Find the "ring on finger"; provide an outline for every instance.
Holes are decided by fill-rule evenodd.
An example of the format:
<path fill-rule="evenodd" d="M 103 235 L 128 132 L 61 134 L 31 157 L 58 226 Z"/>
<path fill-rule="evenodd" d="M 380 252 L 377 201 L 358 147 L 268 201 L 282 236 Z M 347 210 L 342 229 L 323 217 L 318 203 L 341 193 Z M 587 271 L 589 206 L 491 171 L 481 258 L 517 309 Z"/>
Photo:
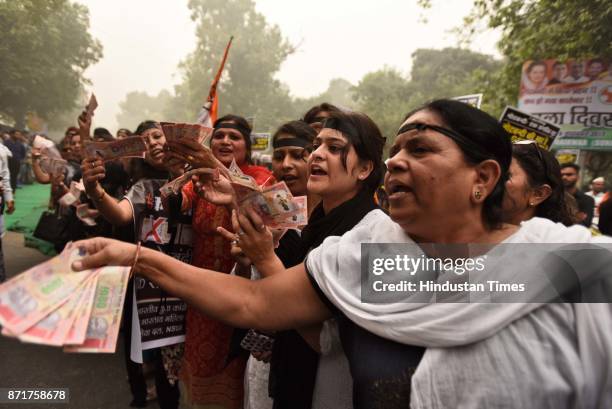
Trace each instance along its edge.
<path fill-rule="evenodd" d="M 187 155 L 186 158 L 186 159 L 191 162 L 194 161 L 195 158 L 191 155 Z"/>
<path fill-rule="evenodd" d="M 245 232 L 241 230 L 237 233 L 239 235 L 237 236 L 241 236 L 245 235 Z"/>
<path fill-rule="evenodd" d="M 237 238 L 236 240 L 232 240 L 231 243 L 232 246 L 234 246 L 238 244 L 239 240 Z"/>

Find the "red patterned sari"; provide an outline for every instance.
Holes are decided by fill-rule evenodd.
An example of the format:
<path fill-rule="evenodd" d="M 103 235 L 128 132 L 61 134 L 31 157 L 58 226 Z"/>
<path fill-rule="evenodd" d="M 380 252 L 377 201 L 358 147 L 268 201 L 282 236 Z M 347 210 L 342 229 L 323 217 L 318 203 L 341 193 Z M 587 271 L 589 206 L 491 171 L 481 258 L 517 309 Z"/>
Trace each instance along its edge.
<path fill-rule="evenodd" d="M 186 401 L 193 405 L 200 406 L 214 405 L 226 409 L 241 409 L 243 402 L 243 380 L 246 362 L 246 357 L 235 358 L 226 365 L 226 359 L 229 352 L 230 342 L 234 328 L 207 317 L 196 310 L 188 307 L 186 321 L 185 349 L 180 378 L 187 392 Z M 215 231 L 219 225 L 231 230 L 230 214 L 225 208 L 216 206 L 197 196 L 193 190 L 193 186 L 190 182 L 183 189 L 184 197 L 191 202 L 193 213 L 193 223 L 194 237 L 192 265 L 224 273 L 230 273 L 235 263 L 230 254 L 230 243 Z M 240 168 L 244 173 L 254 178 L 260 186 L 271 176 L 271 172 L 260 166 L 247 165 Z"/>

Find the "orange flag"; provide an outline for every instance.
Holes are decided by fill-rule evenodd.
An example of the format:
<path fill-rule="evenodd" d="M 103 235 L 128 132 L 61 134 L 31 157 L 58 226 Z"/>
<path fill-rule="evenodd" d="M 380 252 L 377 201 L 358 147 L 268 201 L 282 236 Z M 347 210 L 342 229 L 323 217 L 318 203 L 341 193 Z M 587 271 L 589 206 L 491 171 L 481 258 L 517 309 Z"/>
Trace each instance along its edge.
<path fill-rule="evenodd" d="M 207 99 L 198 117 L 198 123 L 208 127 L 212 127 L 217 118 L 218 109 L 217 86 L 223 71 L 228 55 L 229 50 L 233 40 L 233 35 L 227 45 L 220 66 L 212 83 L 210 89 Z"/>

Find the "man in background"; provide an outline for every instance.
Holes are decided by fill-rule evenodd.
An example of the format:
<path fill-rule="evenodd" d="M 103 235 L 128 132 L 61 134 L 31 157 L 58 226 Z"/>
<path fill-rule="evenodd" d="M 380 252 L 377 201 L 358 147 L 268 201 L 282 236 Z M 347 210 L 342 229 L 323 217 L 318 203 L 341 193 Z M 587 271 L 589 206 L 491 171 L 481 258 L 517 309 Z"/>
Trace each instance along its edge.
<path fill-rule="evenodd" d="M 569 83 L 574 84 L 587 82 L 591 79 L 584 75 L 584 63 L 579 61 L 573 61 L 569 63 L 569 75 L 564 78 L 563 83 Z"/>
<path fill-rule="evenodd" d="M 21 163 L 25 158 L 26 154 L 26 150 L 22 142 L 23 138 L 22 132 L 16 129 L 14 129 L 9 132 L 9 139 L 4 142 L 5 146 L 9 149 L 12 155 L 9 159 L 8 166 L 10 173 L 10 185 L 13 193 L 16 191 Z"/>
<path fill-rule="evenodd" d="M 548 85 L 561 84 L 567 75 L 567 68 L 566 64 L 560 61 L 556 61 L 553 65 L 552 70 L 552 78 L 548 81 Z"/>
<path fill-rule="evenodd" d="M 595 202 L 593 198 L 580 191 L 577 187 L 577 183 L 578 181 L 580 168 L 577 164 L 571 163 L 566 163 L 561 165 L 561 175 L 563 184 L 566 191 L 572 195 L 573 195 L 576 200 L 579 210 L 578 215 L 579 223 L 586 227 L 590 227 L 593 221 Z"/>
<path fill-rule="evenodd" d="M 6 207 L 6 213 L 11 214 L 15 210 L 11 185 L 10 184 L 11 177 L 8 165 L 10 158 L 12 154 L 6 146 L 0 144 L 0 199 L 2 202 L 0 205 L 0 283 L 6 280 L 6 274 L 5 270 L 2 246 L 2 238 L 4 235 L 4 227 L 3 212 Z"/>

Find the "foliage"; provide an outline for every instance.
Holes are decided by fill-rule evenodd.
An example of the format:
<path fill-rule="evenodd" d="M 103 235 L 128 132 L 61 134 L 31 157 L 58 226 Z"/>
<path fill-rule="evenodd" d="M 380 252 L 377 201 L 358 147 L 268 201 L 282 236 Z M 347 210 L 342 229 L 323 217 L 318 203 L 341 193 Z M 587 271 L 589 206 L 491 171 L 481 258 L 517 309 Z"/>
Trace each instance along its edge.
<path fill-rule="evenodd" d="M 126 128 L 131 130 L 135 130 L 138 124 L 143 121 L 149 119 L 159 121 L 169 121 L 173 119 L 168 117 L 167 118 L 165 109 L 173 102 L 173 97 L 168 90 L 161 90 L 157 96 L 152 96 L 144 92 L 133 91 L 127 94 L 124 101 L 120 102 L 119 106 L 121 110 L 117 117 L 117 121 L 120 128 Z"/>
<path fill-rule="evenodd" d="M 418 49 L 412 55 L 413 63 L 410 78 L 406 78 L 396 70 L 387 68 L 365 75 L 354 90 L 359 109 L 371 116 L 378 124 L 390 144 L 393 140 L 396 131 L 407 113 L 428 101 L 438 98 L 449 98 L 469 94 L 482 93 L 501 67 L 501 63 L 490 56 L 458 48 L 447 48 L 442 50 Z M 492 93 L 485 92 L 483 108 L 496 116 L 501 110 Z M 487 104 L 488 99 L 494 103 Z"/>
<path fill-rule="evenodd" d="M 506 61 L 491 89 L 495 89 L 502 100 L 512 105 L 516 103 L 520 78 L 521 67 L 525 60 L 551 58 L 558 59 L 575 58 L 580 59 L 598 56 L 608 57 L 612 48 L 612 3 L 607 0 L 476 0 L 471 14 L 465 18 L 465 26 L 458 29 L 464 40 L 469 41 L 483 24 L 490 29 L 502 31 L 498 47 Z"/>
<path fill-rule="evenodd" d="M 86 81 L 83 74 L 86 68 L 100 59 L 102 55 L 102 45 L 89 34 L 89 16 L 87 7 L 65 0 L 22 0 L 18 1 L 0 0 L 0 81 L 0 115 L 14 121 L 19 128 L 23 127 L 26 114 L 34 111 L 40 116 L 47 119 L 75 107 L 77 99 Z"/>
<path fill-rule="evenodd" d="M 255 3 L 251 0 L 189 0 L 189 7 L 192 13 L 192 19 L 197 22 L 196 35 L 198 39 L 197 49 L 182 62 L 183 82 L 175 88 L 177 97 L 167 113 L 177 120 L 193 121 L 208 94 L 209 88 L 222 57 L 227 42 L 233 34 L 234 39 L 224 74 L 218 89 L 220 114 L 233 113 L 249 117 L 255 117 L 255 127 L 260 130 L 270 130 L 282 121 L 291 118 L 293 113 L 288 89 L 275 78 L 281 64 L 294 50 L 291 44 L 282 37 L 279 27 L 268 25 L 264 16 L 255 10 Z"/>
<path fill-rule="evenodd" d="M 336 78 L 331 80 L 326 91 L 318 95 L 307 98 L 297 98 L 293 100 L 293 118 L 300 118 L 312 107 L 320 104 L 324 102 L 330 103 L 342 108 L 351 109 L 356 109 L 357 105 L 354 99 L 353 86 L 349 81 L 341 78 Z"/>

